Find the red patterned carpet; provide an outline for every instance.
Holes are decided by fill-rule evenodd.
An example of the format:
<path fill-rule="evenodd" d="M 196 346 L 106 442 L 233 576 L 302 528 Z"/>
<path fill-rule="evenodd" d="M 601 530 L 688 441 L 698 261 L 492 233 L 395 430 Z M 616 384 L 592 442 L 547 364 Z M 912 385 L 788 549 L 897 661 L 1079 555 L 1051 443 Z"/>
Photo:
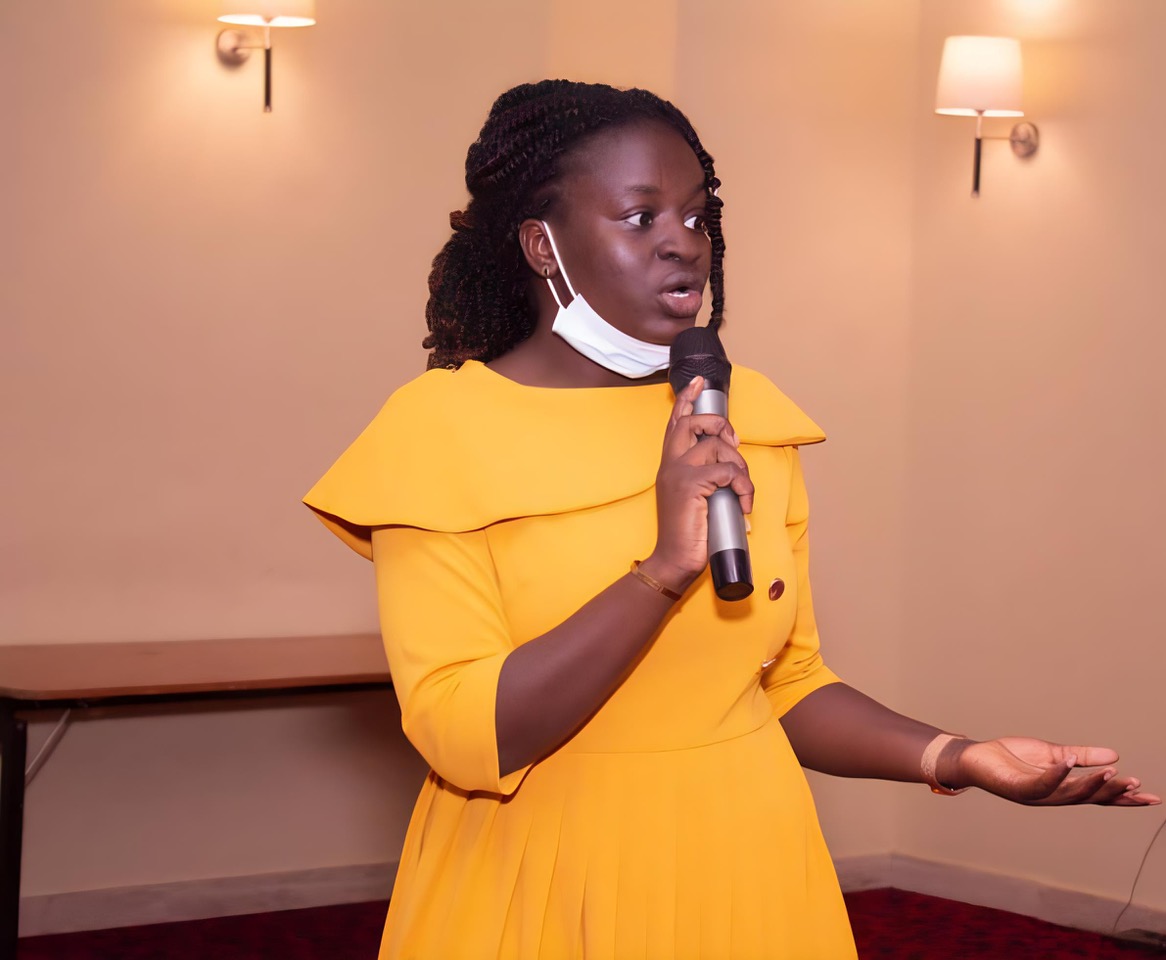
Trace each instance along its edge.
<path fill-rule="evenodd" d="M 238 960 L 374 960 L 386 906 L 378 902 L 22 939 L 17 960 Z M 861 960 L 1070 960 L 1125 960 L 1166 956 L 1166 951 L 1053 925 L 1019 915 L 896 890 L 875 890 L 846 895 Z"/>
<path fill-rule="evenodd" d="M 1091 960 L 1124 960 L 1166 956 L 1160 949 L 1059 926 L 1008 912 L 897 890 L 882 889 L 846 895 L 846 899 L 861 960 L 1030 960 L 1068 960 L 1075 957 Z"/>

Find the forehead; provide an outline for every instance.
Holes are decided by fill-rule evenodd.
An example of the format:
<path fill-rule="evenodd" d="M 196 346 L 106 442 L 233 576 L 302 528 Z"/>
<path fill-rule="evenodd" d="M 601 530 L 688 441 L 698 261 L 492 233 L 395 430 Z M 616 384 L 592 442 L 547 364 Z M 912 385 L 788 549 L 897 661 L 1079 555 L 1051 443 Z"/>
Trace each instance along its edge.
<path fill-rule="evenodd" d="M 693 150 L 678 132 L 666 124 L 656 121 L 646 121 L 600 131 L 571 153 L 565 162 L 562 180 L 569 203 L 584 199 L 599 200 L 609 196 L 651 190 L 687 196 L 704 188 L 704 171 Z"/>

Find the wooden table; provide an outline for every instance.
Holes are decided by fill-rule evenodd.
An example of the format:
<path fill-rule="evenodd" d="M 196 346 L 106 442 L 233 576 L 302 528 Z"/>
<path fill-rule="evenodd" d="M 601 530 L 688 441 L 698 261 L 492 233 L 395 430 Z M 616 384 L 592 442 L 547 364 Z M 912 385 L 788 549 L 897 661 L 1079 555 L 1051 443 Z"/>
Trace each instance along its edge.
<path fill-rule="evenodd" d="M 391 680 L 379 635 L 146 642 L 117 642 L 17 645 L 0 645 L 0 960 L 16 960 L 18 934 L 25 770 L 27 759 L 27 713 L 44 709 L 276 696 L 391 688 Z"/>

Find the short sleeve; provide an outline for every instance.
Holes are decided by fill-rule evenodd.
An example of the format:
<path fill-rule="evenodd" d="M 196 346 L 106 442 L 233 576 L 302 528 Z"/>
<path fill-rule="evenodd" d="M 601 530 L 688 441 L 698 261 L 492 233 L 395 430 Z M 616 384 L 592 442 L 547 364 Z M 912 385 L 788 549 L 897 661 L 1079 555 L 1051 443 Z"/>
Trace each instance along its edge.
<path fill-rule="evenodd" d="M 374 528 L 371 538 L 382 634 L 407 737 L 439 776 L 460 789 L 509 795 L 518 787 L 528 767 L 499 776 L 495 716 L 498 680 L 502 665 L 512 648 L 493 563 L 484 531 L 446 533 L 403 526 Z"/>
<path fill-rule="evenodd" d="M 820 653 L 818 632 L 813 606 L 809 575 L 809 551 L 808 534 L 809 504 L 797 446 L 782 448 L 789 459 L 791 471 L 789 501 L 787 509 L 786 526 L 796 570 L 797 605 L 794 623 L 790 635 L 775 664 L 766 671 L 764 687 L 777 716 L 782 716 L 805 696 L 823 686 L 839 681 L 838 677 L 825 666 Z"/>

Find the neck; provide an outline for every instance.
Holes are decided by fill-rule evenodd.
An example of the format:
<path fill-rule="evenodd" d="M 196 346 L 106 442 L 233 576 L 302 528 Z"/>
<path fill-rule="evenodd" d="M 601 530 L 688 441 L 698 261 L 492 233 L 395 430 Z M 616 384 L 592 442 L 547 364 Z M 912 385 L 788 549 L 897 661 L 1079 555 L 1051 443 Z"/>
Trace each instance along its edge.
<path fill-rule="evenodd" d="M 550 330 L 551 321 L 544 323 L 541 319 L 530 337 L 487 364 L 489 368 L 507 378 L 528 386 L 563 388 L 622 387 L 667 382 L 667 370 L 642 378 L 628 378 L 609 370 L 585 357 Z"/>

